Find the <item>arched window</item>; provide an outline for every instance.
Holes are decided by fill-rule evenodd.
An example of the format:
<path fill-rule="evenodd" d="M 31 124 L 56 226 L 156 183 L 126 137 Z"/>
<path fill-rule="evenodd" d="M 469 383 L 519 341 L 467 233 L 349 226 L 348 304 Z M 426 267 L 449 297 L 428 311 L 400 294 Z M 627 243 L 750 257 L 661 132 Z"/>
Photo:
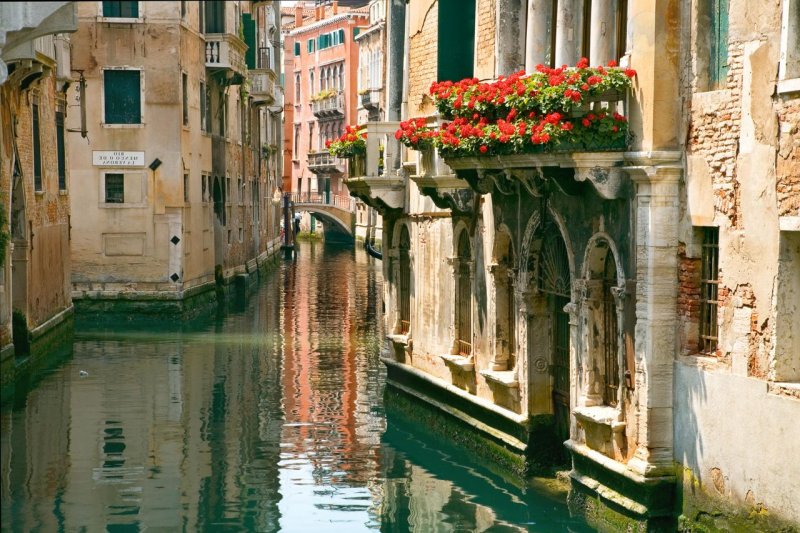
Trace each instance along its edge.
<path fill-rule="evenodd" d="M 510 235 L 507 229 L 503 228 L 496 233 L 492 261 L 491 272 L 494 280 L 495 292 L 495 347 L 491 366 L 493 371 L 504 371 L 514 369 L 516 362 L 515 358 L 516 344 L 516 315 L 513 277 L 514 273 L 513 268 L 515 262 Z"/>
<path fill-rule="evenodd" d="M 338 68 L 338 87 L 337 85 L 338 90 L 343 91 L 344 89 L 344 68 L 341 64 Z"/>
<path fill-rule="evenodd" d="M 301 103 L 301 78 L 299 72 L 295 77 L 295 104 L 298 105 Z"/>
<path fill-rule="evenodd" d="M 604 384 L 603 391 L 603 401 L 605 405 L 616 406 L 618 402 L 619 378 L 619 351 L 617 311 L 612 288 L 617 286 L 617 271 L 613 253 L 606 253 L 602 286 L 603 339 L 604 370 L 603 377 Z"/>
<path fill-rule="evenodd" d="M 402 225 L 399 242 L 399 285 L 398 289 L 399 295 L 399 333 L 404 335 L 409 333 L 410 329 L 410 304 L 411 282 L 410 247 L 410 236 L 406 225 Z"/>
<path fill-rule="evenodd" d="M 570 375 L 569 367 L 570 335 L 569 316 L 564 308 L 570 301 L 571 280 L 567 250 L 563 239 L 557 226 L 551 223 L 545 226 L 538 267 L 538 289 L 547 299 L 546 303 L 552 319 L 549 329 L 551 333 L 551 364 L 553 380 L 552 387 L 553 408 L 557 435 L 565 440 L 569 435 L 570 397 Z"/>
<path fill-rule="evenodd" d="M 309 86 L 310 96 L 313 96 L 315 91 L 314 90 L 314 72 L 310 70 L 309 77 Z"/>
<path fill-rule="evenodd" d="M 466 357 L 472 356 L 472 322 L 471 249 L 467 230 L 462 230 L 458 240 L 458 262 L 456 282 L 456 342 L 457 354 Z"/>

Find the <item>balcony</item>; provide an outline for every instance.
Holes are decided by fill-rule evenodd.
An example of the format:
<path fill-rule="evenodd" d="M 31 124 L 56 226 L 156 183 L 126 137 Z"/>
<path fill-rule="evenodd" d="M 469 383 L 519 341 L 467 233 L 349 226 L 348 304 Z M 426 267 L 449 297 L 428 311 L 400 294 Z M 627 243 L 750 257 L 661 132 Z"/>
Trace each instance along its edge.
<path fill-rule="evenodd" d="M 314 101 L 312 103 L 312 111 L 314 115 L 320 119 L 326 119 L 343 118 L 345 114 L 345 101 L 343 93 L 338 92 Z"/>
<path fill-rule="evenodd" d="M 394 137 L 394 132 L 399 128 L 399 122 L 368 122 L 366 126 L 367 137 L 366 144 L 366 161 L 361 172 L 358 165 L 351 164 L 351 176 L 345 183 L 351 194 L 382 213 L 402 210 L 405 204 L 406 188 L 406 183 L 403 175 L 391 173 L 387 168 L 393 166 L 392 162 L 399 159 L 400 144 Z M 383 161 L 389 163 L 384 166 Z"/>
<path fill-rule="evenodd" d="M 380 106 L 380 98 L 382 90 L 380 89 L 372 89 L 360 95 L 360 100 L 362 108 L 369 110 L 379 110 Z"/>
<path fill-rule="evenodd" d="M 245 55 L 246 47 L 245 43 L 235 36 L 226 33 L 224 34 L 205 34 L 205 60 L 206 68 L 213 71 L 227 71 L 231 74 L 225 74 L 229 79 L 237 75 L 240 79 L 246 71 L 245 62 Z"/>
<path fill-rule="evenodd" d="M 344 173 L 344 162 L 340 159 L 333 156 L 325 150 L 320 152 L 308 152 L 308 166 L 310 171 L 316 174 L 325 174 Z"/>
<path fill-rule="evenodd" d="M 251 83 L 250 92 L 254 105 L 271 105 L 275 103 L 276 99 L 276 86 L 274 78 L 274 73 L 270 70 L 257 69 L 248 71 L 248 75 Z"/>

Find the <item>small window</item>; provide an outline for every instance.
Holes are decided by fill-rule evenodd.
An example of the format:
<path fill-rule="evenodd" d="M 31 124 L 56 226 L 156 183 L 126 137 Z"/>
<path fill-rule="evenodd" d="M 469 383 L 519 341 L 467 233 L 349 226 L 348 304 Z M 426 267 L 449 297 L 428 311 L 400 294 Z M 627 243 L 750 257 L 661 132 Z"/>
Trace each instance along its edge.
<path fill-rule="evenodd" d="M 701 258 L 702 265 L 701 282 L 701 302 L 699 352 L 712 354 L 716 352 L 718 341 L 718 310 L 719 260 L 719 229 L 715 227 L 705 227 L 703 231 L 703 238 Z"/>
<path fill-rule="evenodd" d="M 296 56 L 300 56 L 300 44 L 299 42 L 295 42 L 294 45 L 294 55 Z"/>
<path fill-rule="evenodd" d="M 105 203 L 110 203 L 119 204 L 124 203 L 124 174 L 118 173 L 107 173 L 105 176 Z"/>
<path fill-rule="evenodd" d="M 104 17 L 113 18 L 139 18 L 139 1 L 102 1 L 103 15 Z"/>
<path fill-rule="evenodd" d="M 183 120 L 183 125 L 187 127 L 189 123 L 188 98 L 188 76 L 186 73 L 182 73 L 182 98 Z"/>
<path fill-rule="evenodd" d="M 339 29 L 337 33 L 338 37 L 338 44 L 343 44 L 345 41 L 345 36 L 344 31 L 343 29 Z"/>
<path fill-rule="evenodd" d="M 205 82 L 201 81 L 200 84 L 200 123 L 201 131 L 206 132 L 208 131 L 208 121 L 209 117 L 208 110 L 209 109 L 208 102 L 208 96 Z"/>
<path fill-rule="evenodd" d="M 183 177 L 183 193 L 184 203 L 189 203 L 189 174 L 184 172 Z"/>
<path fill-rule="evenodd" d="M 55 119 L 56 125 L 57 170 L 58 172 L 58 186 L 60 191 L 66 190 L 66 172 L 65 149 L 65 121 L 66 103 L 62 100 L 57 103 Z"/>
<path fill-rule="evenodd" d="M 40 193 L 43 189 L 41 154 L 40 124 L 39 107 L 39 96 L 35 95 L 33 100 L 32 109 L 32 134 L 34 171 L 33 175 L 34 181 L 34 190 Z"/>
<path fill-rule="evenodd" d="M 309 39 L 307 42 L 307 52 L 309 53 L 313 53 L 315 50 L 315 44 L 314 39 Z"/>
<path fill-rule="evenodd" d="M 137 70 L 105 70 L 104 75 L 104 90 L 105 124 L 141 124 L 141 73 Z"/>

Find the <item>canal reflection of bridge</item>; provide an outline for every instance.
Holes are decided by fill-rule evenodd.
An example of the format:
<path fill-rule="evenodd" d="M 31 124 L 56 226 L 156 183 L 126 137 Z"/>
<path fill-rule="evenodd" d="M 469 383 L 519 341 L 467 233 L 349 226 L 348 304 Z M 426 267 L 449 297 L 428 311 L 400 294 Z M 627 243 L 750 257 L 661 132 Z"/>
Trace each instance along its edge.
<path fill-rule="evenodd" d="M 293 214 L 302 211 L 308 212 L 323 222 L 326 240 L 333 241 L 354 241 L 355 216 L 355 200 L 349 196 L 332 194 L 324 192 L 310 192 L 296 192 L 291 194 L 291 208 Z"/>

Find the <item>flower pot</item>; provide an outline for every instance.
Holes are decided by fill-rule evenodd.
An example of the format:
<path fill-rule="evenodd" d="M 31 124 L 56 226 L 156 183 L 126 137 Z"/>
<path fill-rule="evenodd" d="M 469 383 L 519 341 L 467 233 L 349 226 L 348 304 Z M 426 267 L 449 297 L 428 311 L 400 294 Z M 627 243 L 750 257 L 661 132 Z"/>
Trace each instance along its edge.
<path fill-rule="evenodd" d="M 361 177 L 366 174 L 366 158 L 365 154 L 355 154 L 349 161 L 349 176 L 352 180 L 352 178 Z"/>
<path fill-rule="evenodd" d="M 421 176 L 432 176 L 436 174 L 435 165 L 434 151 L 431 147 L 418 151 L 418 174 Z"/>

